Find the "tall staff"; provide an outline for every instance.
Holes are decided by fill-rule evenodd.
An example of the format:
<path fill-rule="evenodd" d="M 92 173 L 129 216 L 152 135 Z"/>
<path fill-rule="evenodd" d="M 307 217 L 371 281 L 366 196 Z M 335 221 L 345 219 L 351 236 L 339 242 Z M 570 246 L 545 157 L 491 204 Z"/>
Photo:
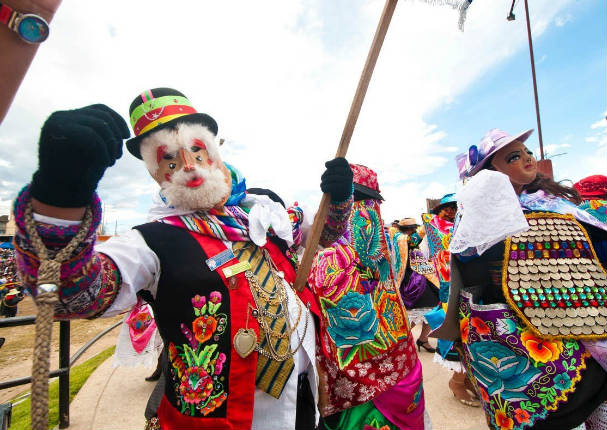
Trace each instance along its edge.
<path fill-rule="evenodd" d="M 345 157 L 362 105 L 374 68 L 398 0 L 387 0 L 384 7 L 360 80 L 349 112 L 335 157 Z M 297 291 L 301 291 L 304 289 L 308 274 L 319 242 L 319 238 L 328 212 L 329 200 L 329 194 L 324 193 L 318 209 L 317 214 L 306 242 L 305 251 L 301 263 L 299 267 L 294 285 Z"/>

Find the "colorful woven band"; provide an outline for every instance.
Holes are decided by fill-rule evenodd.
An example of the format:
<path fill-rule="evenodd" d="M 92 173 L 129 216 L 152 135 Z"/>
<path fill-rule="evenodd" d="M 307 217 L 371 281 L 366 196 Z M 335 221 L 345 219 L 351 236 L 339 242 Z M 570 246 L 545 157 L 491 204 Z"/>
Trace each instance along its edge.
<path fill-rule="evenodd" d="M 142 104 L 138 106 L 133 111 L 130 116 L 130 120 L 132 128 L 136 136 L 146 132 L 152 129 L 158 125 L 183 116 L 197 113 L 187 98 L 178 96 L 167 96 L 154 98 L 150 90 L 141 94 Z"/>

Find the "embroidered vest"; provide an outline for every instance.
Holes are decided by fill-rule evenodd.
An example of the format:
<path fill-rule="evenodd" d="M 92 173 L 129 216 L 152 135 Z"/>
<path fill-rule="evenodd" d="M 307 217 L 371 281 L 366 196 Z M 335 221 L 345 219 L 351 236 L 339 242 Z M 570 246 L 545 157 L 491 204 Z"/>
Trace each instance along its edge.
<path fill-rule="evenodd" d="M 378 207 L 369 201 L 357 201 L 350 216 L 348 229 L 339 242 L 318 252 L 315 257 L 308 281 L 319 299 L 321 313 L 320 344 L 317 348 L 317 361 L 321 378 L 320 391 L 320 410 L 323 417 L 366 402 L 391 388 L 405 377 L 415 366 L 417 358 L 409 331 L 406 312 L 393 277 L 386 239 L 384 234 Z"/>
<path fill-rule="evenodd" d="M 507 303 L 477 304 L 476 296 L 483 285 L 475 287 L 469 285 L 460 292 L 459 322 L 465 363 L 479 390 L 488 421 L 492 428 L 522 430 L 549 418 L 551 413 L 557 411 L 576 392 L 591 353 L 576 339 L 604 337 L 604 325 L 597 327 L 597 318 L 605 315 L 605 299 L 600 286 L 605 278 L 604 270 L 596 260 L 591 244 L 583 227 L 570 216 L 547 213 L 526 213 L 531 229 L 506 240 L 502 269 L 501 288 Z M 494 281 L 484 288 L 499 288 Z"/>

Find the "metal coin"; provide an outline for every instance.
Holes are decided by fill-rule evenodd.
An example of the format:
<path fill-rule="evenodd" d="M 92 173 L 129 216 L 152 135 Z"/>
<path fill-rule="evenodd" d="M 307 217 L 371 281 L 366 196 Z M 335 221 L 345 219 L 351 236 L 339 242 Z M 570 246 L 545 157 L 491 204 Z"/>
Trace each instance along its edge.
<path fill-rule="evenodd" d="M 546 281 L 550 279 L 551 277 L 549 273 L 543 273 L 541 274 L 540 275 L 540 279 Z"/>
<path fill-rule="evenodd" d="M 598 315 L 599 313 L 598 309 L 594 307 L 590 307 L 586 309 L 588 310 L 587 311 L 589 316 L 594 317 Z"/>
<path fill-rule="evenodd" d="M 540 327 L 542 324 L 542 320 L 539 318 L 535 317 L 530 319 L 531 324 L 536 327 Z"/>
<path fill-rule="evenodd" d="M 579 264 L 577 265 L 572 267 L 572 268 L 575 267 L 575 270 L 580 272 L 584 273 L 588 272 L 588 266 L 584 265 L 579 265 Z"/>
<path fill-rule="evenodd" d="M 605 326 L 607 323 L 607 318 L 606 318 L 603 316 L 596 316 L 595 319 L 596 323 L 601 326 Z"/>
<path fill-rule="evenodd" d="M 563 264 L 560 264 L 557 266 L 559 271 L 562 272 L 567 272 L 569 268 L 567 265 Z"/>
<path fill-rule="evenodd" d="M 557 273 L 551 273 L 550 275 L 551 279 L 556 280 L 560 280 L 561 278 L 561 274 Z"/>
<path fill-rule="evenodd" d="M 596 325 L 592 327 L 593 332 L 596 334 L 603 334 L 605 332 L 605 328 L 597 325 Z"/>
<path fill-rule="evenodd" d="M 530 219 L 529 218 L 528 223 L 530 226 L 534 226 L 537 225 L 537 221 L 534 219 Z"/>
<path fill-rule="evenodd" d="M 572 264 L 567 267 L 570 272 L 575 273 L 573 272 L 578 273 L 580 272 L 580 267 L 582 266 Z"/>
<path fill-rule="evenodd" d="M 551 319 L 547 318 L 545 318 L 541 320 L 543 326 L 548 327 L 552 327 L 553 323 Z"/>
<path fill-rule="evenodd" d="M 533 308 L 525 308 L 523 311 L 523 312 L 526 316 L 530 318 L 534 318 L 535 316 L 535 309 Z"/>
<path fill-rule="evenodd" d="M 519 284 L 521 288 L 525 289 L 529 289 L 530 287 L 530 283 L 528 281 L 522 280 L 521 280 Z"/>
<path fill-rule="evenodd" d="M 519 273 L 519 269 L 515 267 L 509 266 L 508 269 L 508 273 L 513 274 L 517 274 Z"/>
<path fill-rule="evenodd" d="M 532 279 L 531 282 L 531 287 L 536 289 L 541 287 L 541 283 L 536 279 Z"/>
<path fill-rule="evenodd" d="M 528 267 L 530 273 L 533 274 L 537 274 L 539 271 L 538 266 L 534 265 L 532 265 Z"/>
<path fill-rule="evenodd" d="M 563 335 L 569 335 L 571 332 L 570 328 L 568 326 L 564 326 L 559 328 L 559 333 Z"/>
<path fill-rule="evenodd" d="M 586 318 L 588 316 L 588 312 L 586 308 L 578 308 L 577 311 L 579 317 Z"/>
<path fill-rule="evenodd" d="M 509 279 L 512 281 L 519 281 L 520 277 L 518 274 L 511 274 L 510 276 L 509 274 Z"/>
<path fill-rule="evenodd" d="M 529 274 L 521 274 L 520 276 L 520 280 L 522 281 L 529 282 L 531 279 L 531 275 Z"/>
<path fill-rule="evenodd" d="M 538 268 L 541 273 L 547 273 L 549 272 L 549 268 L 546 266 L 541 266 Z"/>
<path fill-rule="evenodd" d="M 524 274 L 528 274 L 529 272 L 528 268 L 523 266 L 518 268 L 519 272 L 519 273 Z"/>
<path fill-rule="evenodd" d="M 575 309 L 573 308 L 567 308 L 565 312 L 568 317 L 576 317 L 577 315 L 577 313 Z"/>
<path fill-rule="evenodd" d="M 607 316 L 607 308 L 603 307 L 598 307 L 600 308 L 596 308 L 598 309 L 598 313 L 602 316 Z"/>
<path fill-rule="evenodd" d="M 560 258 L 556 259 L 551 259 L 551 263 L 551 264 L 563 264 L 567 263 L 567 259 L 563 258 Z M 553 263 L 552 262 L 553 260 L 555 262 Z"/>
<path fill-rule="evenodd" d="M 515 260 L 510 260 L 509 262 L 509 266 L 517 266 L 517 261 Z"/>
<path fill-rule="evenodd" d="M 583 282 L 584 285 L 589 287 L 593 287 L 595 285 L 595 281 L 592 279 L 584 279 Z"/>
<path fill-rule="evenodd" d="M 508 287 L 511 289 L 517 289 L 519 286 L 518 282 L 512 281 L 508 281 Z"/>
<path fill-rule="evenodd" d="M 573 281 L 569 280 L 564 280 L 566 281 L 562 281 L 560 285 L 556 285 L 556 283 L 559 281 L 555 281 L 555 286 L 558 288 L 564 287 L 566 288 L 570 288 L 574 286 L 574 285 Z"/>
<path fill-rule="evenodd" d="M 538 218 L 540 219 L 537 219 L 538 224 L 543 226 L 544 225 L 546 224 L 546 220 L 542 218 Z"/>
<path fill-rule="evenodd" d="M 588 335 L 592 334 L 592 326 L 588 326 L 586 325 L 582 327 L 582 332 L 584 335 Z"/>
<path fill-rule="evenodd" d="M 532 282 L 535 281 L 539 281 L 540 279 L 540 277 L 539 273 L 535 273 L 530 275 L 530 279 Z"/>
<path fill-rule="evenodd" d="M 572 277 L 571 273 L 567 272 L 563 273 L 557 273 L 560 275 L 561 279 L 566 280 L 571 280 L 572 278 Z"/>
<path fill-rule="evenodd" d="M 545 313 L 548 318 L 552 319 L 556 317 L 556 310 L 554 309 L 548 308 L 550 309 L 546 309 Z"/>
<path fill-rule="evenodd" d="M 591 316 L 588 316 L 583 319 L 585 325 L 590 327 L 596 324 L 595 318 Z"/>
<path fill-rule="evenodd" d="M 550 327 L 546 329 L 546 330 L 548 334 L 553 336 L 557 336 L 561 333 L 559 333 L 559 328 L 555 327 Z"/>
<path fill-rule="evenodd" d="M 586 279 L 591 279 L 592 276 L 587 272 L 583 273 L 581 273 L 581 278 Z"/>
<path fill-rule="evenodd" d="M 577 317 L 579 318 L 573 318 L 573 322 L 572 320 L 574 326 L 581 327 L 584 325 L 584 320 L 585 319 Z M 581 331 L 580 332 L 581 334 Z"/>
<path fill-rule="evenodd" d="M 545 310 L 541 308 L 537 308 L 536 311 L 536 316 L 540 318 L 544 318 L 545 316 Z"/>
<path fill-rule="evenodd" d="M 582 326 L 575 326 L 571 328 L 571 333 L 574 335 L 578 335 L 582 334 Z"/>
<path fill-rule="evenodd" d="M 563 320 L 558 318 L 556 318 L 551 320 L 554 327 L 562 327 L 563 325 Z"/>
<path fill-rule="evenodd" d="M 557 318 L 561 319 L 565 317 L 566 315 L 566 314 L 565 310 L 561 308 L 556 308 L 555 311 Z"/>

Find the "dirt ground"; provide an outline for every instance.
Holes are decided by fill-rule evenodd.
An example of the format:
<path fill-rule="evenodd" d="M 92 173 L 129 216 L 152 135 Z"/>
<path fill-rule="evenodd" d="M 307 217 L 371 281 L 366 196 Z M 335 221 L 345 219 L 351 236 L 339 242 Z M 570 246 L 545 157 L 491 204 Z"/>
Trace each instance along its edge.
<path fill-rule="evenodd" d="M 31 372 L 34 335 L 34 325 L 6 328 L 0 328 L 0 337 L 6 337 L 5 343 L 0 349 L 0 382 L 29 376 Z M 80 320 L 72 321 L 70 325 L 70 357 L 82 346 L 99 333 L 116 322 L 122 320 L 123 316 L 117 316 L 112 318 L 100 318 L 93 320 Z M 115 345 L 120 325 L 100 339 L 84 353 L 75 364 L 80 363 L 111 346 Z M 59 324 L 55 323 L 53 327 L 51 362 L 51 370 L 57 369 L 59 360 Z M 3 403 L 30 389 L 29 384 L 6 389 L 0 391 L 0 403 Z M 17 316 L 27 316 L 36 314 L 36 306 L 28 295 L 19 305 Z"/>

